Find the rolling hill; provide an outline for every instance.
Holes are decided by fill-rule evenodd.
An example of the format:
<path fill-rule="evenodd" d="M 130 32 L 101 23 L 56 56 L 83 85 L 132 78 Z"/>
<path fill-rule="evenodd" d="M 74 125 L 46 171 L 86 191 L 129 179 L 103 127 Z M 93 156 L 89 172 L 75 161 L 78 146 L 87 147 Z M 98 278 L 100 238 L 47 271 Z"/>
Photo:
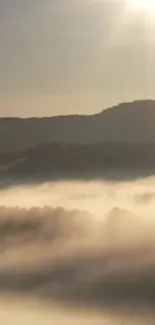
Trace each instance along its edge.
<path fill-rule="evenodd" d="M 13 179 L 16 181 L 26 180 L 35 181 L 33 180 L 42 181 L 58 178 L 87 178 L 91 179 L 100 177 L 109 178 L 120 178 L 122 177 L 127 179 L 144 176 L 148 176 L 155 173 L 155 144 L 138 144 L 132 143 L 128 144 L 120 143 L 94 144 L 88 145 L 78 144 L 50 143 L 52 144 L 41 145 L 37 147 L 11 152 L 13 153 L 4 154 L 0 156 L 0 180 Z"/>
<path fill-rule="evenodd" d="M 0 153 L 8 153 L 6 152 L 21 150 L 53 142 L 79 144 L 90 144 L 114 142 L 133 143 L 155 143 L 155 129 L 154 125 L 155 117 L 155 101 L 151 100 L 147 100 L 143 101 L 136 101 L 129 103 L 123 103 L 117 106 L 105 110 L 98 114 L 89 116 L 79 115 L 60 116 L 54 117 L 20 119 L 22 118 L 0 118 Z"/>

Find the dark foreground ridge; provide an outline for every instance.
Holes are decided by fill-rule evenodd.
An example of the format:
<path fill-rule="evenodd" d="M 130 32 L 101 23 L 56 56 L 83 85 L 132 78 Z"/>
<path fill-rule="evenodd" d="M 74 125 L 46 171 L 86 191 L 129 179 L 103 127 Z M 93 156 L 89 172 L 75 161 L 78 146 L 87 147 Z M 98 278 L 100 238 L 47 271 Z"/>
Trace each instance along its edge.
<path fill-rule="evenodd" d="M 113 143 L 89 145 L 53 143 L 51 144 L 43 145 L 26 150 L 19 151 L 3 155 L 0 156 L 0 174 L 1 180 L 13 179 L 20 182 L 22 180 L 29 181 L 43 181 L 62 178 L 102 178 L 128 178 L 126 179 L 152 175 L 155 173 L 155 144 L 132 144 Z"/>

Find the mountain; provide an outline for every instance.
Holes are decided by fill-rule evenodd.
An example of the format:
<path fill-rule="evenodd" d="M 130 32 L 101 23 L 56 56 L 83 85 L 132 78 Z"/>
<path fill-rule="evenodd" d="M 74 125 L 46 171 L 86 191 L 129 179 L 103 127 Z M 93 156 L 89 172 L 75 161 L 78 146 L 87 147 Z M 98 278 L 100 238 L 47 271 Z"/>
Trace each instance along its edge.
<path fill-rule="evenodd" d="M 122 209 L 118 207 L 116 207 L 113 209 L 107 214 L 106 219 L 106 235 L 109 242 L 110 240 L 110 246 L 113 242 L 115 249 L 118 244 L 123 252 L 125 247 L 131 249 L 134 251 L 138 248 L 139 252 L 144 252 L 149 246 L 150 238 L 151 238 L 151 241 L 154 237 L 154 230 L 152 235 L 152 227 L 150 227 L 150 224 L 146 222 L 145 218 L 139 216 L 129 211 Z M 149 235 L 152 237 L 148 237 Z"/>
<path fill-rule="evenodd" d="M 131 212 L 124 209 L 118 208 L 120 207 L 115 207 L 107 214 L 106 218 L 107 222 L 106 227 L 112 235 L 116 235 L 119 231 L 119 236 L 122 234 L 128 235 L 128 230 L 133 231 L 133 230 L 137 224 L 137 222 L 141 223 L 140 222 L 141 219 L 138 216 Z"/>
<path fill-rule="evenodd" d="M 155 144 L 117 143 L 109 143 L 85 145 L 81 144 L 50 143 L 52 144 L 41 145 L 36 147 L 23 150 L 15 151 L 11 153 L 0 155 L 0 181 L 13 178 L 17 183 L 17 180 L 34 181 L 42 181 L 58 178 L 79 178 L 81 179 L 89 177 L 89 179 L 96 178 L 103 178 L 121 179 L 123 178 L 128 179 L 151 175 L 155 173 Z"/>
<path fill-rule="evenodd" d="M 115 207 L 106 215 L 105 234 L 105 239 L 106 237 L 109 244 L 109 253 L 112 248 L 112 253 L 116 253 L 118 248 L 119 253 L 123 252 L 123 256 L 129 257 L 128 253 L 131 253 L 130 257 L 135 255 L 137 260 L 137 254 L 143 258 L 146 256 L 148 257 L 150 254 L 154 253 L 155 242 L 154 229 L 154 222 L 149 215 L 144 216 L 140 216 L 135 214 L 130 211 L 116 207 Z"/>
<path fill-rule="evenodd" d="M 123 103 L 103 111 L 99 114 L 87 116 L 83 115 L 75 115 L 40 118 L 30 118 L 26 119 L 16 118 L 0 118 L 0 153 L 4 153 L 19 150 L 25 149 L 47 143 L 57 142 L 61 143 L 84 144 L 106 143 L 110 142 L 137 143 L 155 143 L 155 129 L 154 125 L 155 117 L 155 101 L 151 100 L 147 100 L 143 101 L 136 101 L 129 103 Z"/>

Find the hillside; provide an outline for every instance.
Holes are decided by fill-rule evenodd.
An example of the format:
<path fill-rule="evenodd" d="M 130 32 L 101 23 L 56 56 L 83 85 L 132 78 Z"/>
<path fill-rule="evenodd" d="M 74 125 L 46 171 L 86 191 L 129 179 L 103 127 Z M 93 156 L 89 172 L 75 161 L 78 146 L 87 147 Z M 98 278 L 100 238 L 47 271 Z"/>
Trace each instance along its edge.
<path fill-rule="evenodd" d="M 13 118 L 0 118 L 0 153 L 24 149 L 37 146 L 41 144 L 54 142 L 80 144 L 89 144 L 113 142 L 148 143 L 155 143 L 155 129 L 154 125 L 155 117 L 155 101 L 147 100 L 149 101 L 137 101 L 130 103 L 123 103 L 115 107 L 105 110 L 98 114 L 89 116 L 76 115 L 40 118 L 31 118 L 27 119 Z"/>
<path fill-rule="evenodd" d="M 109 248 L 115 248 L 115 253 L 119 247 L 119 252 L 124 252 L 124 249 L 126 249 L 126 255 L 128 251 L 140 254 L 149 253 L 151 246 L 154 242 L 154 227 L 152 223 L 153 222 L 149 220 L 149 216 L 140 216 L 133 213 L 127 210 L 122 209 L 118 207 L 114 207 L 106 216 L 106 225 L 105 230 L 106 230 L 105 234 L 109 243 Z"/>
<path fill-rule="evenodd" d="M 51 144 L 41 145 L 37 147 L 6 154 L 0 155 L 0 179 L 9 179 L 13 178 L 17 181 L 23 179 L 27 180 L 30 179 L 31 181 L 35 179 L 40 180 L 49 180 L 53 178 L 66 177 L 64 178 L 73 177 L 84 178 L 89 176 L 89 178 L 95 177 L 115 177 L 113 173 L 115 171 L 119 178 L 119 171 L 124 172 L 123 177 L 131 178 L 133 173 L 135 178 L 144 175 L 150 175 L 155 173 L 155 145 L 147 144 L 132 144 L 113 143 L 89 145 L 52 143 Z M 110 171 L 110 174 L 106 173 Z"/>

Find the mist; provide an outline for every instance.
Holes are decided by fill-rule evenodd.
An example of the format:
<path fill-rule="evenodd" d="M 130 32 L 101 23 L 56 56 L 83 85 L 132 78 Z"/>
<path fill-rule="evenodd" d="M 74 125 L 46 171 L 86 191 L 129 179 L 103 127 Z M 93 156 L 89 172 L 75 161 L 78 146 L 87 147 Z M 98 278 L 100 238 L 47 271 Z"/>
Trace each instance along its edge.
<path fill-rule="evenodd" d="M 155 305 L 155 290 L 154 286 L 155 280 L 155 232 L 154 207 L 155 201 L 154 178 L 147 178 L 130 182 L 82 181 L 60 181 L 28 186 L 18 186 L 0 191 L 0 252 L 1 256 L 0 271 L 0 296 L 1 302 L 0 319 L 3 323 L 12 324 L 10 320 L 12 311 L 17 314 L 13 324 L 18 324 L 19 320 L 26 323 L 48 324 L 53 318 L 54 324 L 96 324 L 103 322 L 109 325 L 122 324 L 151 324 L 155 319 L 154 309 Z M 10 316 L 6 316 L 5 309 L 9 311 Z"/>
<path fill-rule="evenodd" d="M 36 184 L 26 185 L 18 184 L 17 186 L 13 186 L 9 188 L 0 189 L 0 206 L 11 207 L 17 206 L 23 208 L 41 207 L 48 206 L 55 208 L 60 207 L 73 210 L 75 209 L 88 211 L 94 214 L 96 219 L 97 216 L 102 216 L 111 209 L 116 206 L 145 215 L 145 213 L 154 214 L 154 208 L 155 192 L 154 185 L 155 177 L 149 177 L 138 180 L 126 181 L 116 181 L 94 180 L 80 181 L 82 180 L 60 181 L 46 182 L 42 184 Z"/>

